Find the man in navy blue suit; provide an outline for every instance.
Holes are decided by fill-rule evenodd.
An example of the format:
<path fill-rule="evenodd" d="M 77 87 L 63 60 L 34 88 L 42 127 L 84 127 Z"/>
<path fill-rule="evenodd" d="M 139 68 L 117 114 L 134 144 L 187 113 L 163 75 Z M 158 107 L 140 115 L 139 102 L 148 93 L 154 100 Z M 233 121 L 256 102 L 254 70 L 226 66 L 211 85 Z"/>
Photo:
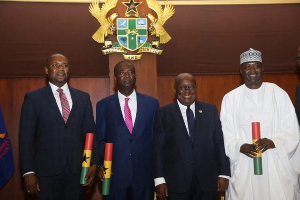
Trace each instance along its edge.
<path fill-rule="evenodd" d="M 152 97 L 138 93 L 134 89 L 136 80 L 135 67 L 130 61 L 121 61 L 114 67 L 114 79 L 118 88 L 118 92 L 99 101 L 96 107 L 96 120 L 97 134 L 99 142 L 100 160 L 103 164 L 104 153 L 104 147 L 105 143 L 113 143 L 112 172 L 110 183 L 110 192 L 107 199 L 112 200 L 153 200 L 154 196 L 154 191 L 152 169 L 152 152 L 153 130 L 153 121 L 155 112 L 159 107 L 158 101 Z M 105 172 L 103 165 L 99 169 L 99 175 L 102 181 Z"/>
<path fill-rule="evenodd" d="M 95 133 L 96 129 L 93 116 L 92 105 L 90 99 L 89 94 L 73 88 L 68 85 L 67 82 L 69 75 L 69 62 L 67 58 L 60 54 L 54 54 L 49 56 L 46 63 L 45 72 L 48 75 L 49 83 L 44 87 L 26 94 L 24 100 L 21 113 L 19 138 L 21 171 L 24 177 L 24 182 L 25 188 L 28 193 L 38 195 L 40 200 L 65 200 L 70 199 L 75 200 L 79 200 L 83 198 L 83 188 L 80 181 L 82 158 L 86 133 Z M 83 186 L 89 186 L 92 184 L 97 171 L 97 166 L 99 163 L 99 159 L 97 142 L 94 142 L 91 160 L 91 165 L 86 176 L 87 183 Z"/>
<path fill-rule="evenodd" d="M 174 91 L 177 97 L 176 101 L 159 109 L 156 113 L 154 121 L 154 142 L 153 155 L 155 188 L 157 196 L 160 200 L 217 200 L 217 191 L 225 191 L 228 186 L 228 179 L 230 175 L 229 161 L 225 154 L 222 130 L 217 110 L 214 105 L 199 101 L 195 101 L 197 91 L 195 78 L 190 74 L 184 73 L 178 75 L 175 80 Z"/>

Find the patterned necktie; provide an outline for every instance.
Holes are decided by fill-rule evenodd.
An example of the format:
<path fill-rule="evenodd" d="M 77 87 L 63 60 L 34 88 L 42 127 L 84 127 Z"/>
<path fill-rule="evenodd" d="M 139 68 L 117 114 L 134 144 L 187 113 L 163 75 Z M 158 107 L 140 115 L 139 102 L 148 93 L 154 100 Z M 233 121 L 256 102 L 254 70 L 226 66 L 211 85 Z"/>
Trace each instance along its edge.
<path fill-rule="evenodd" d="M 187 118 L 188 125 L 190 137 L 191 137 L 192 141 L 194 140 L 195 128 L 195 120 L 193 112 L 190 108 L 190 106 L 187 106 L 186 114 Z"/>
<path fill-rule="evenodd" d="M 62 110 L 62 114 L 65 124 L 67 121 L 70 113 L 70 109 L 68 101 L 64 93 L 63 94 L 63 89 L 60 88 L 56 90 L 59 92 L 60 101 L 61 101 Z"/>
<path fill-rule="evenodd" d="M 133 127 L 132 118 L 130 109 L 128 105 L 128 102 L 130 98 L 125 98 L 124 112 L 125 118 L 125 122 L 127 126 L 130 133 L 132 133 Z"/>

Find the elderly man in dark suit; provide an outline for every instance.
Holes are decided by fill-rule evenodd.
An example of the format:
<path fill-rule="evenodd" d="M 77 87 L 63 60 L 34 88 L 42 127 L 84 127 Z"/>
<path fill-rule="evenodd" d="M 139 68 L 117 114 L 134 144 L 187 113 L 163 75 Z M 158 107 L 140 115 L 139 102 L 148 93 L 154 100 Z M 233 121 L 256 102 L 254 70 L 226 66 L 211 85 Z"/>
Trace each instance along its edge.
<path fill-rule="evenodd" d="M 130 61 L 121 61 L 114 67 L 114 78 L 118 88 L 118 92 L 99 101 L 96 108 L 96 122 L 100 153 L 100 161 L 103 162 L 104 152 L 104 146 L 106 142 L 113 143 L 112 172 L 110 186 L 110 192 L 106 199 L 113 200 L 153 200 L 154 192 L 152 169 L 152 159 L 153 121 L 155 112 L 159 107 L 158 101 L 152 97 L 136 92 L 134 88 L 136 80 L 135 67 Z M 104 172 L 103 164 L 99 171 L 100 178 L 103 180 Z"/>
<path fill-rule="evenodd" d="M 28 193 L 38 195 L 41 200 L 47 199 L 52 200 L 65 200 L 70 199 L 74 200 L 83 198 L 83 188 L 80 182 L 80 175 L 82 162 L 82 158 L 86 133 L 95 133 L 95 126 L 90 98 L 89 94 L 70 87 L 67 83 L 69 75 L 69 62 L 67 58 L 60 54 L 53 54 L 47 60 L 45 70 L 50 82 L 44 87 L 26 94 L 24 100 L 21 113 L 20 126 L 20 160 L 21 168 L 24 178 L 25 189 Z M 94 142 L 93 153 L 91 159 L 91 165 L 85 178 L 87 182 L 85 186 L 91 185 L 95 176 L 99 162 L 99 158 L 97 150 L 97 142 Z"/>
<path fill-rule="evenodd" d="M 154 167 L 154 174 L 157 197 L 161 200 L 215 200 L 217 197 L 217 191 L 225 191 L 228 186 L 228 179 L 230 175 L 229 161 L 225 154 L 222 130 L 217 110 L 215 106 L 204 102 L 195 101 L 196 95 L 196 82 L 193 76 L 187 73 L 183 73 L 178 75 L 175 80 L 174 90 L 177 97 L 176 101 L 159 109 L 156 113 L 154 123 L 154 147 L 153 151 Z"/>

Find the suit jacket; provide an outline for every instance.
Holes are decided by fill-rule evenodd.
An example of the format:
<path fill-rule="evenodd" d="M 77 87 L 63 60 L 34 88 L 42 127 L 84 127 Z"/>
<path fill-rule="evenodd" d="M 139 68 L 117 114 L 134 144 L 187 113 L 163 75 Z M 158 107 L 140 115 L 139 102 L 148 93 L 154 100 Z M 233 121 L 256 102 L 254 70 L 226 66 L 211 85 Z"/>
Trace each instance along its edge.
<path fill-rule="evenodd" d="M 137 99 L 137 109 L 136 118 L 133 129 L 132 134 L 130 134 L 123 117 L 117 93 L 105 98 L 98 102 L 96 108 L 96 123 L 99 146 L 100 158 L 100 162 L 103 162 L 104 154 L 104 149 L 105 143 L 113 143 L 112 172 L 110 183 L 110 188 L 123 188 L 128 187 L 131 181 L 133 181 L 142 187 L 149 187 L 153 185 L 152 166 L 152 151 L 153 129 L 153 121 L 155 112 L 158 108 L 159 104 L 157 100 L 149 96 L 138 93 L 136 93 Z"/>
<path fill-rule="evenodd" d="M 190 139 L 177 101 L 172 103 L 159 109 L 156 113 L 154 121 L 154 147 L 153 151 L 154 167 L 154 178 L 164 177 L 167 185 L 170 192 L 181 193 L 187 192 L 190 186 L 192 180 L 192 176 L 195 174 L 200 183 L 202 190 L 208 192 L 217 190 L 217 180 L 219 175 L 225 175 L 230 176 L 230 171 L 229 160 L 225 154 L 223 136 L 217 110 L 215 106 L 204 102 L 195 101 L 195 118 L 196 120 L 194 142 Z"/>
<path fill-rule="evenodd" d="M 21 113 L 20 126 L 20 158 L 21 170 L 23 174 L 30 171 L 34 171 L 37 176 L 51 176 L 60 174 L 68 163 L 73 173 L 78 174 L 81 172 L 82 160 L 85 138 L 86 133 L 95 133 L 95 125 L 93 115 L 92 107 L 89 94 L 70 87 L 69 88 L 73 104 L 67 123 L 65 123 L 60 112 L 52 91 L 49 84 L 44 87 L 26 94 L 24 100 Z M 99 156 L 97 150 L 97 142 L 94 142 L 94 145 L 92 153 L 91 164 L 99 164 Z"/>

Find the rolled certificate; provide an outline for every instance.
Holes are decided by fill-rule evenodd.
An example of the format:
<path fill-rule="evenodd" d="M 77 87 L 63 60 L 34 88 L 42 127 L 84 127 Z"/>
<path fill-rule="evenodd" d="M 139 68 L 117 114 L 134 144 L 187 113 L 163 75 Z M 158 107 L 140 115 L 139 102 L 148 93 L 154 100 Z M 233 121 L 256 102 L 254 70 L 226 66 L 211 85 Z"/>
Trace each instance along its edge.
<path fill-rule="evenodd" d="M 112 160 L 113 147 L 113 143 L 106 143 L 105 146 L 104 162 L 104 166 L 105 172 L 103 181 L 102 186 L 102 195 L 109 195 L 110 185 L 111 172 Z"/>
<path fill-rule="evenodd" d="M 253 158 L 254 168 L 254 174 L 257 175 L 261 175 L 263 174 L 262 169 L 262 153 L 260 150 L 257 154 L 256 152 L 256 157 Z M 261 139 L 260 132 L 260 123 L 258 122 L 252 122 L 252 133 L 253 145 L 257 140 Z"/>
<path fill-rule="evenodd" d="M 90 133 L 86 133 L 85 145 L 83 154 L 82 163 L 82 167 L 80 180 L 80 184 L 85 184 L 88 182 L 85 180 L 84 179 L 89 169 L 90 165 L 91 158 L 92 152 L 93 140 L 94 134 Z"/>

